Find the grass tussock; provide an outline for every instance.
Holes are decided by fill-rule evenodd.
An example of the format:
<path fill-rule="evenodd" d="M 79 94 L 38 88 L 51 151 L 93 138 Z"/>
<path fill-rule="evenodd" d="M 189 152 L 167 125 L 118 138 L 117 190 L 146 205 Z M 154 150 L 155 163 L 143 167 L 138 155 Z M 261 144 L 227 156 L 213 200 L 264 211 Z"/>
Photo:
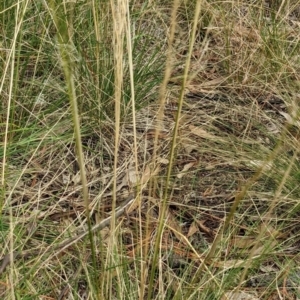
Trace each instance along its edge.
<path fill-rule="evenodd" d="M 300 195 L 299 126 L 299 20 L 300 4 L 299 0 L 279 1 L 141 1 L 15 1 L 5 0 L 0 3 L 0 75 L 1 194 L 0 206 L 0 299 L 296 299 L 300 298 L 299 240 L 299 199 Z"/>

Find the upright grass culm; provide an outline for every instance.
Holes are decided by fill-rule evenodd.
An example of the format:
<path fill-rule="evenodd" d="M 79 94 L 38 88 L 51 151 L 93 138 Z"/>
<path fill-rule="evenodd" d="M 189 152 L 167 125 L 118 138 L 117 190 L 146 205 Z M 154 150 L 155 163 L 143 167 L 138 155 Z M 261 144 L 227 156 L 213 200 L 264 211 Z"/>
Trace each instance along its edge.
<path fill-rule="evenodd" d="M 52 0 L 51 3 L 50 9 L 53 20 L 57 30 L 57 39 L 59 52 L 64 73 L 72 113 L 77 157 L 80 170 L 80 174 L 82 185 L 82 194 L 85 205 L 85 212 L 88 226 L 90 246 L 92 254 L 94 272 L 96 272 L 97 268 L 95 249 L 90 216 L 90 203 L 88 191 L 88 187 L 85 168 L 86 168 L 84 158 L 81 136 L 80 123 L 80 119 L 78 111 L 75 85 L 74 78 L 76 55 L 76 50 L 72 41 L 73 24 L 71 23 L 72 19 L 68 20 L 68 16 L 73 11 L 73 3 L 68 3 Z M 92 276 L 92 283 L 97 295 L 99 294 L 97 281 L 94 273 Z"/>
<path fill-rule="evenodd" d="M 165 223 L 166 213 L 168 209 L 167 204 L 169 193 L 169 184 L 170 182 L 177 143 L 177 139 L 179 123 L 181 115 L 182 105 L 183 105 L 184 93 L 188 76 L 190 69 L 190 64 L 195 38 L 199 17 L 201 9 L 202 1 L 197 1 L 196 6 L 193 22 L 193 26 L 191 34 L 188 54 L 185 62 L 185 66 L 181 88 L 180 97 L 179 95 L 177 113 L 175 121 L 175 125 L 172 136 L 172 142 L 170 151 L 168 168 L 167 172 L 165 190 L 164 188 L 163 197 L 160 207 L 160 213 L 158 221 L 158 228 L 157 230 L 153 254 L 151 271 L 149 281 L 148 300 L 150 300 L 152 296 L 153 284 L 155 274 L 158 262 L 159 250 L 161 243 L 162 234 Z M 169 81 L 170 69 L 168 65 L 166 67 L 165 80 L 162 85 L 162 95 L 164 95 L 165 86 L 168 79 Z M 173 10 L 172 18 L 173 25 L 175 22 L 176 14 L 179 4 L 180 3 L 175 0 Z M 155 145 L 157 142 L 158 134 L 158 130 L 156 130 L 155 141 Z M 171 43 L 173 39 L 172 34 L 170 40 Z M 160 107 L 162 111 L 162 104 Z M 173 32 L 171 31 L 171 35 Z"/>
<path fill-rule="evenodd" d="M 171 21 L 171 28 L 168 39 L 168 48 L 167 52 L 165 69 L 163 81 L 160 87 L 159 94 L 159 107 L 157 115 L 157 127 L 155 131 L 154 144 L 154 148 L 152 158 L 152 164 L 155 169 L 156 164 L 158 145 L 158 138 L 159 132 L 162 127 L 162 123 L 164 112 L 164 106 L 166 94 L 166 88 L 171 74 L 172 66 L 172 60 L 171 58 L 173 53 L 172 48 L 175 33 L 176 23 L 176 18 L 177 12 L 180 2 L 176 0 L 174 0 L 172 10 L 170 21 Z M 159 251 L 159 247 L 161 236 L 161 232 L 158 231 L 156 234 L 155 245 L 155 249 L 153 253 L 153 257 L 150 258 L 151 263 L 148 264 L 150 269 L 150 274 L 148 288 L 148 294 L 147 299 L 150 300 L 152 296 L 154 282 L 154 278 L 157 266 Z M 153 196 L 155 196 L 156 182 L 156 178 L 151 178 L 149 189 Z M 160 231 L 162 231 L 163 226 L 164 222 L 163 218 L 165 214 L 165 211 L 163 214 L 161 213 Z M 149 221 L 147 213 L 146 227 L 148 232 Z"/>
<path fill-rule="evenodd" d="M 127 7 L 125 1 L 116 2 L 112 0 L 110 0 L 113 25 L 113 40 L 114 66 L 114 124 L 114 156 L 113 175 L 114 173 L 113 188 L 112 215 L 110 228 L 111 232 L 108 244 L 106 266 L 109 271 L 107 272 L 106 289 L 106 297 L 111 298 L 113 297 L 113 281 L 111 269 L 112 266 L 116 266 L 116 272 L 118 272 L 118 268 L 117 264 L 118 260 L 116 256 L 118 252 L 117 249 L 118 240 L 116 236 L 116 224 L 115 211 L 117 204 L 117 181 L 118 159 L 119 155 L 120 133 L 121 101 L 122 102 L 123 72 L 123 62 L 124 40 L 126 25 L 126 9 Z"/>
<path fill-rule="evenodd" d="M 139 162 L 138 157 L 137 133 L 136 130 L 137 125 L 136 122 L 136 105 L 135 92 L 134 71 L 133 54 L 132 39 L 131 30 L 132 32 L 129 5 L 129 1 L 125 1 L 126 9 L 126 37 L 127 43 L 128 61 L 128 65 L 130 77 L 130 89 L 132 112 L 133 138 L 134 141 L 133 146 L 134 164 L 135 174 L 136 178 L 139 178 L 138 173 Z M 146 255 L 144 258 L 143 247 L 143 243 L 144 237 L 143 233 L 142 210 L 142 200 L 141 196 L 142 190 L 140 183 L 137 185 L 135 195 L 138 203 L 139 219 L 139 229 L 140 251 L 140 274 L 141 274 L 139 290 L 139 295 L 140 299 L 144 299 L 145 287 L 145 281 L 146 263 L 145 265 Z"/>
<path fill-rule="evenodd" d="M 8 147 L 11 141 L 8 140 L 11 123 L 10 119 L 14 119 L 11 115 L 11 110 L 13 106 L 12 100 L 13 101 L 14 93 L 16 93 L 16 80 L 19 69 L 18 70 L 19 64 L 15 67 L 15 60 L 17 57 L 17 62 L 19 62 L 19 56 L 17 52 L 17 47 L 16 43 L 20 37 L 20 33 L 22 32 L 23 18 L 27 10 L 28 2 L 22 3 L 18 1 L 15 9 L 15 28 L 13 36 L 10 47 L 9 53 L 7 57 L 6 64 L 1 82 L 0 91 L 1 95 L 5 82 L 6 76 L 5 76 L 8 71 L 10 66 L 10 75 L 8 98 L 7 103 L 5 129 L 3 147 L 2 171 L 1 174 L 1 185 L 3 189 L 3 195 L 5 195 L 6 173 L 6 166 L 8 153 L 7 152 Z M 11 295 L 11 299 L 15 299 L 14 281 L 18 279 L 15 278 L 14 265 L 14 237 L 15 223 L 13 217 L 12 207 L 11 203 L 6 203 L 9 205 L 9 235 L 10 267 L 9 280 L 10 278 L 11 287 L 10 291 Z M 4 200 L 1 196 L 0 203 L 0 220 L 2 217 L 2 215 Z M 10 202 L 11 198 L 9 197 L 9 202 Z"/>

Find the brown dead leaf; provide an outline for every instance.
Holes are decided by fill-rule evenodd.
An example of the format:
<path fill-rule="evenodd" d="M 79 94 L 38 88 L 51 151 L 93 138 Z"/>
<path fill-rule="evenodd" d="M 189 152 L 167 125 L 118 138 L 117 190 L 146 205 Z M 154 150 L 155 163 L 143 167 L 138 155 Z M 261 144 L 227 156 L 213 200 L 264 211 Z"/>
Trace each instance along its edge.
<path fill-rule="evenodd" d="M 81 177 L 79 172 L 76 173 L 76 174 L 72 176 L 72 182 L 76 185 L 80 183 L 81 181 Z"/>
<path fill-rule="evenodd" d="M 235 236 L 232 242 L 232 244 L 233 246 L 238 248 L 243 249 L 251 248 L 254 244 L 256 241 L 255 237 L 243 236 Z"/>
<path fill-rule="evenodd" d="M 205 221 L 202 221 L 195 219 L 195 221 L 203 232 L 204 232 L 210 236 L 214 236 L 215 234 L 215 232 L 206 226 L 204 225 Z"/>
<path fill-rule="evenodd" d="M 261 272 L 266 273 L 274 273 L 278 272 L 278 267 L 274 265 L 261 265 L 259 268 Z"/>
<path fill-rule="evenodd" d="M 253 256 L 259 256 L 263 254 L 264 252 L 265 254 L 266 249 L 266 245 L 263 245 L 254 250 L 253 254 L 252 252 Z M 277 241 L 273 241 L 269 244 L 268 245 L 268 246 L 271 250 L 271 248 L 275 248 L 276 247 L 278 242 Z"/>
<path fill-rule="evenodd" d="M 191 162 L 185 165 L 182 170 L 181 173 L 177 174 L 177 178 L 182 178 L 190 168 L 194 166 L 197 162 L 198 161 L 195 161 Z"/>
<path fill-rule="evenodd" d="M 127 173 L 128 185 L 131 186 L 136 185 L 138 183 L 139 179 L 139 177 L 134 167 L 130 168 L 129 168 Z"/>
<path fill-rule="evenodd" d="M 151 177 L 157 175 L 159 173 L 160 169 L 159 165 L 155 168 L 156 169 L 151 172 L 151 170 L 149 166 L 146 166 L 146 167 L 142 175 L 141 180 L 141 184 L 144 184 L 148 182 Z"/>
<path fill-rule="evenodd" d="M 191 154 L 191 152 L 198 149 L 199 147 L 199 145 L 186 143 L 183 142 L 182 145 L 185 150 L 185 151 L 187 154 Z"/>
<path fill-rule="evenodd" d="M 168 227 L 171 228 L 177 239 L 180 241 L 182 240 L 182 231 L 180 225 L 179 225 L 177 220 L 173 213 L 170 210 L 168 216 L 167 221 Z"/>
<path fill-rule="evenodd" d="M 229 291 L 231 292 L 227 292 L 222 296 L 221 300 L 259 300 L 257 293 L 255 291 L 250 293 L 247 293 L 243 291 Z"/>
<path fill-rule="evenodd" d="M 191 225 L 188 232 L 187 237 L 189 237 L 193 235 L 198 232 L 199 232 L 199 229 L 196 222 L 194 220 Z"/>
<path fill-rule="evenodd" d="M 141 182 L 143 184 L 147 182 L 148 182 L 148 181 L 151 177 L 151 171 L 149 166 L 146 166 L 146 167 L 142 175 Z"/>
<path fill-rule="evenodd" d="M 165 165 L 169 164 L 169 159 L 163 158 L 158 158 L 157 161 L 162 164 Z"/>
<path fill-rule="evenodd" d="M 269 238 L 267 237 L 278 238 L 286 236 L 281 232 L 277 230 L 270 224 L 264 222 L 262 223 L 261 223 L 258 229 L 259 229 L 259 231 L 263 233 L 263 236 Z"/>
<path fill-rule="evenodd" d="M 202 83 L 201 83 L 200 87 L 202 88 L 205 87 L 218 85 L 223 83 L 226 79 L 227 78 L 220 77 L 218 78 L 216 78 L 212 80 Z"/>
<path fill-rule="evenodd" d="M 209 139 L 215 139 L 216 137 L 205 130 L 199 127 L 193 126 L 195 125 L 190 125 L 189 128 L 191 131 L 191 133 L 196 135 L 202 138 Z"/>
<path fill-rule="evenodd" d="M 239 268 L 244 265 L 245 265 L 246 262 L 243 260 L 227 260 L 225 261 L 216 261 L 212 263 L 213 266 L 219 268 L 226 269 Z"/>

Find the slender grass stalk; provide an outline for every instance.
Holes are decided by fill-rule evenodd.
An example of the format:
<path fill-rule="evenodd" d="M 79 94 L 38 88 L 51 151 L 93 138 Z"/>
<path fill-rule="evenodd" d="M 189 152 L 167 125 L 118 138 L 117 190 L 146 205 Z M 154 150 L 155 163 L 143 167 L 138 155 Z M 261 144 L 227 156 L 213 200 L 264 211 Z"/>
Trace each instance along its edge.
<path fill-rule="evenodd" d="M 81 136 L 79 114 L 77 104 L 76 90 L 74 78 L 75 66 L 75 50 L 72 41 L 72 37 L 68 35 L 72 31 L 71 27 L 74 26 L 66 19 L 67 15 L 58 11 L 61 5 L 58 1 L 52 0 L 51 3 L 51 14 L 58 32 L 57 37 L 59 52 L 65 77 L 72 115 L 75 135 L 76 152 L 79 166 L 82 185 L 82 193 L 85 206 L 85 210 L 89 234 L 89 242 L 90 240 L 94 270 L 96 270 L 96 258 L 94 241 L 92 231 L 92 226 L 90 216 L 90 208 L 89 206 L 90 202 L 88 192 L 88 187 L 86 175 L 84 157 Z M 98 289 L 98 285 L 95 280 L 95 288 Z"/>
<path fill-rule="evenodd" d="M 138 179 L 138 164 L 139 166 L 138 155 L 137 137 L 136 126 L 136 112 L 135 89 L 134 75 L 133 52 L 132 46 L 131 25 L 129 3 L 130 1 L 126 0 L 126 16 L 127 14 L 126 25 L 127 47 L 129 65 L 130 85 L 131 98 L 132 112 L 133 138 L 134 142 L 133 143 L 134 164 L 136 176 Z M 139 230 L 140 252 L 140 263 L 141 261 L 140 268 L 141 268 L 140 273 L 141 273 L 140 284 L 139 298 L 144 300 L 145 286 L 146 288 L 145 277 L 145 269 L 146 267 L 143 252 L 143 239 L 144 241 L 143 234 L 142 206 L 141 197 L 141 186 L 138 184 L 136 188 L 136 201 L 138 202 L 139 220 Z"/>
<path fill-rule="evenodd" d="M 159 132 L 162 126 L 162 123 L 164 111 L 164 106 L 166 90 L 169 79 L 171 75 L 172 65 L 173 43 L 175 34 L 176 24 L 176 17 L 180 2 L 179 0 L 174 0 L 171 15 L 171 26 L 170 33 L 168 39 L 168 46 L 166 59 L 167 59 L 165 67 L 164 77 L 160 87 L 159 96 L 159 108 L 157 116 L 157 127 L 155 132 L 154 141 L 154 147 L 152 159 L 152 164 L 155 169 L 156 164 L 158 147 L 158 140 Z M 154 257 L 153 255 L 150 271 L 150 275 L 148 287 L 148 300 L 151 300 L 153 287 L 157 261 L 158 261 L 158 255 L 160 239 L 159 233 L 157 233 L 155 245 Z M 155 190 L 156 186 L 155 177 L 150 180 L 149 188 L 150 192 L 155 196 Z M 148 236 L 149 219 L 147 214 L 146 227 L 146 236 Z M 148 251 L 146 247 L 145 252 Z"/>
<path fill-rule="evenodd" d="M 4 84 L 6 76 L 5 75 L 8 71 L 10 65 L 10 80 L 9 87 L 7 108 L 4 137 L 3 150 L 2 170 L 1 175 L 1 186 L 5 189 L 5 182 L 6 176 L 5 176 L 7 157 L 7 151 L 9 142 L 8 138 L 11 114 L 10 116 L 13 98 L 13 89 L 16 85 L 16 81 L 15 79 L 18 73 L 18 64 L 16 70 L 15 68 L 16 48 L 16 44 L 18 40 L 21 30 L 23 23 L 23 19 L 26 12 L 29 1 L 27 1 L 21 5 L 19 0 L 16 5 L 15 20 L 15 26 L 14 35 L 12 40 L 12 44 L 10 49 L 0 88 L 0 94 L 1 94 Z M 10 272 L 9 276 L 11 285 L 10 293 L 11 291 L 11 299 L 15 300 L 15 286 L 14 257 L 14 233 L 15 225 L 13 217 L 12 206 L 8 202 L 9 208 L 9 235 L 10 257 Z M 3 202 L 1 196 L 0 205 L 0 219 L 2 218 Z M 19 55 L 17 60 L 19 63 Z M 3 192 L 4 195 L 4 189 Z"/>
<path fill-rule="evenodd" d="M 19 32 L 22 22 L 16 19 L 16 25 L 15 35 L 13 41 L 14 44 L 12 48 L 11 65 L 10 75 L 9 96 L 7 112 L 7 117 L 5 133 L 4 148 L 3 162 L 2 185 L 4 188 L 5 176 L 6 150 L 7 148 L 8 138 L 7 140 L 9 125 L 11 104 L 12 98 L 13 85 L 15 74 L 14 76 L 15 56 L 15 46 L 16 46 L 15 42 L 18 38 Z M 14 282 L 15 282 L 13 257 L 14 255 L 14 227 L 13 214 L 11 205 L 9 205 L 9 210 L 10 220 L 9 225 L 10 231 L 9 229 L 10 251 L 10 272 L 9 276 L 12 287 L 11 290 L 11 296 L 12 300 L 16 299 L 15 298 Z M 18 18 L 20 7 L 20 2 L 18 1 L 16 11 L 16 15 Z M 2 205 L 1 208 L 1 213 L 2 211 Z"/>
<path fill-rule="evenodd" d="M 190 63 L 194 45 L 197 27 L 201 9 L 202 1 L 197 1 L 194 17 L 193 24 L 190 41 L 188 54 L 186 60 L 182 83 L 179 97 L 177 114 L 175 121 L 175 126 L 173 131 L 172 142 L 169 159 L 169 162 L 166 179 L 166 183 L 163 196 L 163 200 L 160 207 L 160 213 L 158 223 L 158 229 L 156 235 L 154 250 L 154 254 L 152 260 L 152 266 L 150 275 L 148 296 L 148 300 L 150 300 L 152 296 L 153 285 L 156 268 L 158 261 L 159 252 L 159 247 L 161 243 L 162 234 L 165 222 L 166 214 L 168 207 L 167 203 L 169 192 L 169 185 L 171 177 L 174 159 L 176 147 L 180 116 L 183 104 L 184 92 L 188 77 L 190 67 Z M 174 2 L 174 12 L 176 13 L 178 6 L 179 2 Z"/>
<path fill-rule="evenodd" d="M 120 137 L 120 128 L 121 106 L 122 98 L 123 76 L 124 67 L 123 66 L 124 44 L 124 36 L 126 28 L 126 12 L 127 6 L 125 1 L 118 1 L 110 0 L 111 6 L 113 25 L 113 40 L 114 62 L 114 112 L 115 116 L 114 123 L 115 132 L 114 149 L 114 160 L 113 175 L 114 173 L 113 188 L 112 213 L 111 225 L 110 229 L 111 233 L 109 241 L 107 263 L 109 267 L 114 264 L 114 256 L 117 251 L 116 224 L 115 212 L 117 200 L 117 182 L 118 160 Z M 109 298 L 113 298 L 112 272 L 107 272 L 107 288 L 106 292 Z"/>
<path fill-rule="evenodd" d="M 100 55 L 101 51 L 100 46 L 101 38 L 100 33 L 100 29 L 101 23 L 99 19 L 99 10 L 98 5 L 100 5 L 99 1 L 98 0 L 98 4 L 96 0 L 92 0 L 92 7 L 93 17 L 94 31 L 96 42 L 96 49 L 95 53 L 96 57 L 96 74 L 100 74 L 101 70 L 100 69 Z M 100 97 L 100 95 L 98 95 L 98 90 L 100 86 L 99 77 L 98 75 L 96 78 L 96 80 L 97 94 L 96 92 L 97 97 Z M 100 104 L 98 107 L 99 111 L 101 111 Z"/>
<path fill-rule="evenodd" d="M 24 16 L 26 12 L 29 1 L 26 1 L 23 5 L 23 11 L 19 12 L 21 8 L 20 7 L 20 2 L 18 1 L 16 5 L 16 21 L 14 35 L 10 49 L 2 76 L 2 79 L 0 87 L 0 94 L 2 94 L 3 88 L 5 83 L 6 75 L 9 71 L 9 67 L 11 66 L 10 73 L 10 80 L 7 107 L 4 138 L 3 147 L 2 172 L 1 173 L 1 184 L 4 188 L 5 184 L 5 175 L 7 155 L 8 143 L 9 143 L 8 139 L 10 120 L 10 115 L 12 104 L 13 92 L 15 73 L 15 68 L 14 70 L 15 63 L 16 45 L 21 29 Z M 2 213 L 3 204 L 1 199 L 0 202 L 0 217 Z M 21 14 L 19 19 L 18 20 L 19 14 Z"/>

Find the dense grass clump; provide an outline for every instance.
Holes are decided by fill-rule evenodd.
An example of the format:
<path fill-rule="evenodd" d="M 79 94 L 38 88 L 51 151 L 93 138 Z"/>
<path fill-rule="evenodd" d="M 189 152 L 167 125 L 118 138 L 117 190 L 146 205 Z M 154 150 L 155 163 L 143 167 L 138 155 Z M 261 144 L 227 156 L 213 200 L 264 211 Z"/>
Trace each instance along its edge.
<path fill-rule="evenodd" d="M 0 131 L 1 139 L 0 250 L 0 299 L 300 299 L 299 242 L 300 150 L 299 117 L 299 18 L 300 4 L 299 0 L 279 1 L 134 1 L 60 1 L 17 1 L 3 0 L 0 4 L 0 75 Z"/>

